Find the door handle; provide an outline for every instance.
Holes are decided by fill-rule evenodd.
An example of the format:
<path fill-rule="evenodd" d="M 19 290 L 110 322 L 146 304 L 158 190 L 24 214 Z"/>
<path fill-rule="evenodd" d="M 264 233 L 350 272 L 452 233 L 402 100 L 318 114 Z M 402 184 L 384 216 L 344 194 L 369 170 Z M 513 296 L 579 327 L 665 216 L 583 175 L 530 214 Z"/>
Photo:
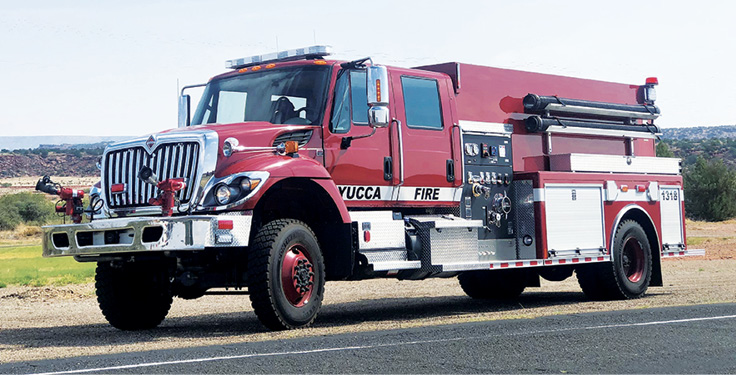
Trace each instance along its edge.
<path fill-rule="evenodd" d="M 393 180 L 393 168 L 392 157 L 388 156 L 384 158 L 384 180 L 389 181 Z"/>
<path fill-rule="evenodd" d="M 455 167 L 454 160 L 452 159 L 447 159 L 446 162 L 446 178 L 448 182 L 454 182 L 455 180 Z"/>

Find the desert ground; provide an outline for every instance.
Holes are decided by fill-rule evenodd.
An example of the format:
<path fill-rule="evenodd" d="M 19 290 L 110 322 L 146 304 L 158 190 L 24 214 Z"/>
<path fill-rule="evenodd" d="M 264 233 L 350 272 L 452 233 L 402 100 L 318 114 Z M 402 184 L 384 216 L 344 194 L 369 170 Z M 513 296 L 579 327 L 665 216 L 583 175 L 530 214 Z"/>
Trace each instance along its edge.
<path fill-rule="evenodd" d="M 248 342 L 279 340 L 296 337 L 321 336 L 343 333 L 384 330 L 422 326 L 451 324 L 461 322 L 542 317 L 563 314 L 730 302 L 736 302 L 736 252 L 732 246 L 734 232 L 729 232 L 729 241 L 722 241 L 727 234 L 720 230 L 714 240 L 701 242 L 709 254 L 705 257 L 663 260 L 664 287 L 651 287 L 645 297 L 633 300 L 600 302 L 586 300 L 573 276 L 563 282 L 551 283 L 543 280 L 541 288 L 529 288 L 516 302 L 498 302 L 474 300 L 464 295 L 455 278 L 418 281 L 400 281 L 389 279 L 328 283 L 323 308 L 313 327 L 294 331 L 270 332 L 263 329 L 251 309 L 247 295 L 208 295 L 196 300 L 175 299 L 168 317 L 158 329 L 136 332 L 122 332 L 109 326 L 98 309 L 92 284 L 71 285 L 55 287 L 29 287 L 9 286 L 0 290 L 0 363 L 76 356 Z M 691 234 L 710 234 L 713 226 L 704 224 L 700 229 L 691 228 Z"/>

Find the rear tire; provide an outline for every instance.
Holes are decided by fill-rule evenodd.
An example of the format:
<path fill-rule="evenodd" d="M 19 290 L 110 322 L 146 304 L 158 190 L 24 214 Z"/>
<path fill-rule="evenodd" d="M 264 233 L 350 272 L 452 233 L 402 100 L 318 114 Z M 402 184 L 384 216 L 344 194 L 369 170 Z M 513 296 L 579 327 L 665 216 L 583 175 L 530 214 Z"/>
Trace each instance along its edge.
<path fill-rule="evenodd" d="M 642 297 L 648 288 L 652 274 L 652 258 L 650 245 L 645 231 L 635 220 L 621 221 L 616 231 L 611 262 L 595 264 L 579 267 L 576 271 L 579 283 L 584 293 L 590 298 L 596 300 L 619 299 L 630 299 Z"/>
<path fill-rule="evenodd" d="M 252 306 L 260 321 L 270 330 L 279 330 L 300 328 L 308 326 L 314 321 L 321 306 L 324 292 L 325 272 L 324 263 L 317 239 L 312 230 L 303 222 L 291 219 L 279 219 L 268 223 L 259 230 L 250 249 L 248 261 L 248 285 Z"/>
<path fill-rule="evenodd" d="M 526 286 L 526 278 L 523 270 L 504 270 L 492 271 L 480 270 L 478 271 L 469 271 L 461 273 L 458 277 L 461 287 L 466 294 L 472 298 L 477 299 L 491 299 L 508 300 L 517 298 L 524 290 Z"/>
<path fill-rule="evenodd" d="M 135 330 L 152 329 L 159 325 L 167 315 L 172 303 L 171 283 L 169 282 L 167 269 L 164 264 L 158 263 L 143 264 L 131 263 L 118 267 L 114 267 L 108 262 L 101 262 L 97 265 L 95 281 L 96 292 L 99 305 L 107 321 L 116 328 L 123 330 Z"/>

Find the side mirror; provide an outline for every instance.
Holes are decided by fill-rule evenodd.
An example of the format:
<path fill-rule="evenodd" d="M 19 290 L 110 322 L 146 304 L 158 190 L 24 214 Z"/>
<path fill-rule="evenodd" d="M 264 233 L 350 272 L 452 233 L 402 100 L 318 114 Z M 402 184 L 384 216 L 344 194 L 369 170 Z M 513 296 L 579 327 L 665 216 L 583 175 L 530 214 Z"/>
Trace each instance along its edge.
<path fill-rule="evenodd" d="M 368 112 L 368 118 L 370 126 L 374 128 L 379 128 L 388 127 L 390 122 L 389 99 L 389 88 L 388 71 L 385 66 L 375 65 L 367 67 L 367 80 L 366 84 L 367 90 L 367 97 L 369 109 Z"/>
<path fill-rule="evenodd" d="M 186 127 L 190 125 L 190 102 L 191 100 L 190 95 L 180 95 L 178 103 L 178 127 L 183 128 L 181 127 Z"/>

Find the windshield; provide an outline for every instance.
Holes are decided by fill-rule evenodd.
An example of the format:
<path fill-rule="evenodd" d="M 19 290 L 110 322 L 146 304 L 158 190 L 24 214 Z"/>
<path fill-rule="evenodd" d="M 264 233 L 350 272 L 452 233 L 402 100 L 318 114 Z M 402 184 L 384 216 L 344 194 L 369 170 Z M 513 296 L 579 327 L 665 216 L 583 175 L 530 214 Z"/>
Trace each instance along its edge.
<path fill-rule="evenodd" d="M 276 124 L 296 124 L 305 125 L 321 123 L 328 80 L 329 67 L 324 66 L 306 66 L 300 67 L 260 71 L 212 81 L 206 87 L 201 100 L 193 117 L 192 125 L 215 123 L 223 124 L 250 121 L 264 121 Z"/>

